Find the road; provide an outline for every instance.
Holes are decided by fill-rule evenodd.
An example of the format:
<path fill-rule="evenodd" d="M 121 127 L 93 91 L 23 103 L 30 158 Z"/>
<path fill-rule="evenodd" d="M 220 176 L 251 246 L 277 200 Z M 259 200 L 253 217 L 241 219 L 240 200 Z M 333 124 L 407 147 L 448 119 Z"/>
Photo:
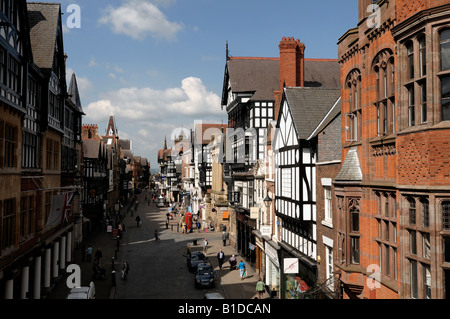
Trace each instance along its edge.
<path fill-rule="evenodd" d="M 166 218 L 167 208 L 159 208 L 154 204 L 148 205 L 141 199 L 138 208 L 132 217 L 129 213 L 123 221 L 127 226 L 120 244 L 120 260 L 128 260 L 131 270 L 126 280 L 118 279 L 114 299 L 202 299 L 207 292 L 219 292 L 223 294 L 222 286 L 218 285 L 212 288 L 195 289 L 194 284 L 194 274 L 189 271 L 186 264 L 186 257 L 187 245 L 193 243 L 193 239 L 211 236 L 217 236 L 217 234 L 198 233 L 184 234 L 181 231 L 177 232 L 177 226 L 166 228 Z M 160 240 L 156 243 L 154 235 L 155 228 L 160 234 Z M 138 214 L 142 221 L 142 225 L 138 226 L 134 219 Z M 144 193 L 138 197 L 144 200 Z"/>

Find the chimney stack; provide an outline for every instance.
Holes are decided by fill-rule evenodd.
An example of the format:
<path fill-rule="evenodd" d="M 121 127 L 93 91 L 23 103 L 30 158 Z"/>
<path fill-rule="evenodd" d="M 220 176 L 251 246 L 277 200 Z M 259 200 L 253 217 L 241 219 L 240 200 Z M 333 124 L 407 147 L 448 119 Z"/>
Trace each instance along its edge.
<path fill-rule="evenodd" d="M 288 38 L 284 37 L 283 38 L 279 45 L 280 55 L 280 89 L 282 93 L 283 87 L 287 86 L 294 87 L 304 87 L 304 55 L 305 45 L 298 40 L 296 40 L 292 37 Z"/>
<path fill-rule="evenodd" d="M 298 40 L 296 40 L 292 37 L 283 37 L 279 45 L 280 57 L 280 91 L 275 91 L 275 121 L 277 119 L 284 87 L 304 87 L 304 55 L 305 45 Z"/>

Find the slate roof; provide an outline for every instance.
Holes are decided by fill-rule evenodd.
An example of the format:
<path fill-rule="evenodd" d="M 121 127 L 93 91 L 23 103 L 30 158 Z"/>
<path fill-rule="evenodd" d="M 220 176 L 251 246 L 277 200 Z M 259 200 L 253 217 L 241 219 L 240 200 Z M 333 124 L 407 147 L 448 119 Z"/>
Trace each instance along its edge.
<path fill-rule="evenodd" d="M 228 72 L 231 85 L 231 89 L 233 93 L 254 93 L 250 100 L 274 100 L 274 91 L 280 91 L 280 58 L 266 58 L 234 57 L 227 61 Z M 340 88 L 340 67 L 337 60 L 329 59 L 305 59 L 304 65 L 305 87 L 315 87 Z"/>
<path fill-rule="evenodd" d="M 52 69 L 53 63 L 57 29 L 60 13 L 60 4 L 56 3 L 47 3 L 29 2 L 27 4 L 29 27 L 30 25 L 30 37 L 34 62 L 40 69 Z"/>
<path fill-rule="evenodd" d="M 86 158 L 93 158 L 95 159 L 99 157 L 100 150 L 101 144 L 100 140 L 94 139 L 90 139 L 88 140 L 83 140 L 83 157 Z"/>
<path fill-rule="evenodd" d="M 72 73 L 72 75 L 69 86 L 68 93 L 70 99 L 74 104 L 79 112 L 82 114 L 84 114 L 81 103 L 78 87 L 75 73 Z"/>
<path fill-rule="evenodd" d="M 226 62 L 227 64 L 232 93 L 244 92 L 255 93 L 250 100 L 274 100 L 274 91 L 278 91 L 280 87 L 279 81 L 280 67 L 279 58 L 232 58 Z"/>
<path fill-rule="evenodd" d="M 127 139 L 119 139 L 119 143 L 120 147 L 124 150 L 131 150 L 131 140 Z"/>
<path fill-rule="evenodd" d="M 337 181 L 362 182 L 362 173 L 358 155 L 357 148 L 351 148 L 348 152 L 344 162 L 338 174 L 335 179 Z"/>
<path fill-rule="evenodd" d="M 284 97 L 288 103 L 293 120 L 297 133 L 299 139 L 308 139 L 313 132 L 318 126 L 330 110 L 336 103 L 340 96 L 340 89 L 333 89 L 318 87 L 288 87 L 284 89 Z"/>
<path fill-rule="evenodd" d="M 316 136 L 324 129 L 325 129 L 328 125 L 334 118 L 340 114 L 341 108 L 341 98 L 339 97 L 338 99 L 319 124 L 311 134 L 308 138 L 308 140 Z"/>

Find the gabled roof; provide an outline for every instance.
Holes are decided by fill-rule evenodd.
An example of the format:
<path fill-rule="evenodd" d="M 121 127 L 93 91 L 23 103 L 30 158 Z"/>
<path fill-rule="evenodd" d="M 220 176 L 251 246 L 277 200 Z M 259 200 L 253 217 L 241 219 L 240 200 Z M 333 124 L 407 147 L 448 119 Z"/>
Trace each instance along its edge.
<path fill-rule="evenodd" d="M 279 90 L 280 84 L 279 85 L 280 64 L 278 58 L 230 58 L 227 62 L 228 73 L 232 92 L 235 93 L 253 93 L 252 100 L 274 100 L 274 91 Z"/>
<path fill-rule="evenodd" d="M 88 139 L 90 140 L 84 140 L 83 143 L 83 157 L 86 158 L 94 158 L 94 159 L 99 157 L 101 142 L 100 140 Z"/>
<path fill-rule="evenodd" d="M 313 132 L 318 126 L 330 110 L 336 103 L 340 97 L 340 89 L 332 89 L 317 87 L 288 87 L 284 89 L 284 98 L 287 102 L 297 131 L 298 139 L 308 139 Z"/>
<path fill-rule="evenodd" d="M 280 58 L 234 57 L 227 60 L 227 70 L 232 92 L 235 93 L 249 93 L 253 94 L 250 100 L 274 100 L 274 92 L 280 90 Z M 340 67 L 337 59 L 304 59 L 304 69 L 305 87 L 319 87 L 332 88 L 336 89 L 340 88 Z M 224 90 L 223 94 L 227 94 Z"/>
<path fill-rule="evenodd" d="M 30 37 L 33 55 L 33 59 L 35 64 L 42 69 L 51 69 L 53 65 L 55 45 L 56 43 L 56 37 L 60 14 L 60 4 L 56 3 L 43 3 L 31 2 L 27 4 L 29 25 L 30 29 Z"/>
<path fill-rule="evenodd" d="M 308 140 L 314 137 L 327 127 L 329 123 L 333 121 L 340 113 L 341 109 L 341 97 L 338 98 L 338 99 L 319 124 L 311 134 L 308 138 Z"/>
<path fill-rule="evenodd" d="M 68 91 L 69 98 L 74 104 L 78 111 L 82 114 L 84 114 L 81 103 L 78 87 L 75 73 L 72 73 Z"/>
<path fill-rule="evenodd" d="M 358 155 L 357 147 L 349 149 L 343 164 L 338 174 L 335 179 L 337 181 L 358 182 L 362 182 L 362 173 Z"/>
<path fill-rule="evenodd" d="M 131 140 L 127 139 L 119 139 L 119 144 L 121 149 L 122 148 L 124 150 L 131 150 Z"/>

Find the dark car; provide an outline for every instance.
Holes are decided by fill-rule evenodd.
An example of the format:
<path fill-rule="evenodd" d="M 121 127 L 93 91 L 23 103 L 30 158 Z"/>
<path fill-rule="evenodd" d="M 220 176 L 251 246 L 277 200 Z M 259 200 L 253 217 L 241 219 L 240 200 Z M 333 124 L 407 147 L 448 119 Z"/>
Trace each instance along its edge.
<path fill-rule="evenodd" d="M 202 263 L 197 266 L 197 269 L 195 273 L 195 286 L 196 288 L 205 287 L 214 287 L 215 285 L 215 272 L 211 264 L 203 263 Z"/>
<path fill-rule="evenodd" d="M 198 251 L 192 251 L 194 252 L 190 252 L 187 257 L 187 265 L 189 269 L 189 271 L 193 272 L 194 271 L 197 269 L 198 264 L 203 263 L 207 260 L 207 258 L 202 252 Z"/>

